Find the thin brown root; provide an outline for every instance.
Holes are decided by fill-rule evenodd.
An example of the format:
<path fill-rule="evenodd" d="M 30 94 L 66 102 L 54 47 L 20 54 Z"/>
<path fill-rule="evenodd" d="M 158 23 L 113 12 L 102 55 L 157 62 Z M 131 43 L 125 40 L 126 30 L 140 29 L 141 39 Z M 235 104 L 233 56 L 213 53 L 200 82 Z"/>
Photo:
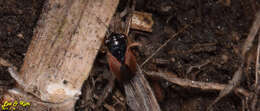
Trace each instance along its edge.
<path fill-rule="evenodd" d="M 205 66 L 211 62 L 210 60 L 206 60 L 204 63 L 198 65 L 190 66 L 186 72 L 188 74 L 189 73 L 194 69 L 196 69 L 194 68 L 200 69 Z"/>
<path fill-rule="evenodd" d="M 181 30 L 176 33 L 169 39 L 163 44 L 152 54 L 150 54 L 152 55 L 148 57 L 140 66 L 141 67 L 144 65 L 153 57 L 164 47 L 174 38 L 178 35 L 186 30 L 190 25 L 185 25 L 187 26 L 184 26 Z"/>

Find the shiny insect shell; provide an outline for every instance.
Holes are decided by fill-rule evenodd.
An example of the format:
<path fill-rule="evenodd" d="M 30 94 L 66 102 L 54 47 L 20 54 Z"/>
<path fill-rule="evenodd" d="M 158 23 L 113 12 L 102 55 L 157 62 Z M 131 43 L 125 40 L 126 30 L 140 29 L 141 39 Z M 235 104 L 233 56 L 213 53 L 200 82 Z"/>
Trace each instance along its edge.
<path fill-rule="evenodd" d="M 109 37 L 105 42 L 105 44 L 107 47 L 109 51 L 107 54 L 107 59 L 109 64 L 110 70 L 116 77 L 117 79 L 118 80 L 123 83 L 127 83 L 130 80 L 135 76 L 136 68 L 136 59 L 129 47 L 128 48 L 127 41 L 127 36 L 123 34 L 117 33 L 111 33 Z"/>
<path fill-rule="evenodd" d="M 127 48 L 127 39 L 126 35 L 118 33 L 111 33 L 107 40 L 105 42 L 106 46 L 107 46 L 110 53 L 122 64 L 124 63 L 125 59 L 125 55 Z"/>

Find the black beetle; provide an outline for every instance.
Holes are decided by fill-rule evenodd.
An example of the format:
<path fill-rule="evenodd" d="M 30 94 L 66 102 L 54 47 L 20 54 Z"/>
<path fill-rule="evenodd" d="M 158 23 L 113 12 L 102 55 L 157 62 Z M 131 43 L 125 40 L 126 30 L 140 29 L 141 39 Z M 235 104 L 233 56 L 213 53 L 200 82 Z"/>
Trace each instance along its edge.
<path fill-rule="evenodd" d="M 135 76 L 136 68 L 136 59 L 131 50 L 129 46 L 128 47 L 127 37 L 125 34 L 117 33 L 113 33 L 113 31 L 105 41 L 105 45 L 106 45 L 108 49 L 107 58 L 109 64 L 110 70 L 116 77 L 120 82 L 125 83 L 126 83 L 130 80 Z"/>

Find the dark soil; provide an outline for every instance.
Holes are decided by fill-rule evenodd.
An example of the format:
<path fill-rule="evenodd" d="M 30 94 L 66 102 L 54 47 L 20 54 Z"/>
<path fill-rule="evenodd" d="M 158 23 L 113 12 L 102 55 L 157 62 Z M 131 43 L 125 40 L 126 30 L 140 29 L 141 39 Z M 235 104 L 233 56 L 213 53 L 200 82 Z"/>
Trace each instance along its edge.
<path fill-rule="evenodd" d="M 161 50 L 144 66 L 145 70 L 166 72 L 175 73 L 179 77 L 198 81 L 222 83 L 227 84 L 232 77 L 241 62 L 240 53 L 241 48 L 247 36 L 253 21 L 255 13 L 259 6 L 260 1 L 256 0 L 232 0 L 230 5 L 226 4 L 228 0 L 137 0 L 136 10 L 152 13 L 154 18 L 155 23 L 154 28 L 152 33 L 142 32 L 135 30 L 131 30 L 130 34 L 131 39 L 142 44 L 142 47 L 134 49 L 137 59 L 140 64 L 174 34 L 186 25 L 191 26 L 171 41 Z M 20 68 L 23 63 L 23 59 L 30 43 L 34 28 L 39 17 L 44 0 L 0 0 L 0 57 L 7 60 L 14 65 Z M 163 87 L 165 96 L 164 100 L 160 102 L 161 107 L 163 111 L 202 111 L 218 96 L 218 92 L 212 91 L 202 91 L 198 89 L 184 88 L 170 83 L 164 80 L 159 81 Z M 114 97 L 123 97 L 121 93 L 120 86 L 115 85 L 115 87 L 106 100 L 99 107 L 95 108 L 98 99 L 93 97 L 89 99 L 91 103 L 88 101 L 81 100 L 81 104 L 78 109 L 85 109 L 80 106 L 92 105 L 84 108 L 99 110 L 107 110 L 106 104 L 112 106 L 116 109 L 127 109 L 123 101 L 121 105 Z M 214 111 L 242 111 L 241 100 L 238 96 L 231 94 L 223 99 L 214 106 Z M 92 80 L 97 81 L 97 78 L 105 79 L 109 80 L 110 75 L 101 75 L 108 70 L 104 52 L 100 52 L 95 63 L 91 76 L 88 80 Z M 254 66 L 252 63 L 252 68 L 248 71 L 250 78 L 244 80 L 242 84 L 243 88 L 250 90 L 254 79 Z M 104 82 L 96 82 L 94 91 L 92 93 L 97 96 L 101 94 L 108 81 Z M 11 78 L 7 71 L 7 67 L 0 66 L 0 80 L 10 80 Z M 121 0 L 119 10 L 124 9 L 126 1 Z M 200 69 L 196 68 L 189 70 L 191 66 L 200 65 L 206 63 Z M 105 71 L 98 69 L 106 69 Z"/>

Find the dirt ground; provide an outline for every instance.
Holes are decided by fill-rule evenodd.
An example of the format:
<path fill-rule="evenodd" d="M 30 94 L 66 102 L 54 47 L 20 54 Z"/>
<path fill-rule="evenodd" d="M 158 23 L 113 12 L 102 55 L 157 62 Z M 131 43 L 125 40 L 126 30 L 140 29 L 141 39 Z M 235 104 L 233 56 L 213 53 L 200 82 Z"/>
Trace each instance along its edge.
<path fill-rule="evenodd" d="M 190 26 L 185 31 L 174 38 L 147 63 L 144 65 L 143 69 L 151 71 L 173 73 L 182 78 L 199 81 L 220 83 L 227 84 L 241 63 L 240 52 L 243 44 L 249 32 L 253 22 L 255 13 L 259 7 L 260 0 L 166 0 L 137 0 L 136 10 L 146 12 L 152 13 L 155 24 L 151 33 L 134 30 L 130 31 L 130 39 L 142 44 L 142 46 L 134 49 L 138 63 L 141 64 L 175 33 L 176 33 L 186 25 Z M 0 57 L 7 60 L 19 69 L 23 63 L 23 59 L 30 43 L 34 28 L 39 17 L 44 0 L 0 0 Z M 83 87 L 83 93 L 91 93 L 94 97 L 81 97 L 76 107 L 77 111 L 86 109 L 91 110 L 126 110 L 130 109 L 126 105 L 123 92 L 119 85 L 116 84 L 112 90 L 106 91 L 111 75 L 105 57 L 105 53 L 100 51 L 91 74 Z M 203 111 L 218 95 L 218 91 L 204 91 L 192 88 L 185 88 L 171 83 L 165 80 L 159 80 L 163 90 L 164 99 L 159 103 L 163 111 Z M 241 111 L 242 107 L 241 98 L 235 94 L 231 94 L 219 101 L 213 108 L 214 111 Z M 249 76 L 244 78 L 242 82 L 241 87 L 251 91 L 254 80 L 254 63 L 252 63 L 247 72 Z M 0 66 L 0 81 L 10 81 L 11 79 L 6 67 Z M 126 1 L 121 0 L 118 9 L 120 11 L 125 8 Z M 193 68 L 193 66 L 202 66 L 199 68 Z M 84 90 L 84 88 L 92 89 L 89 91 Z"/>

